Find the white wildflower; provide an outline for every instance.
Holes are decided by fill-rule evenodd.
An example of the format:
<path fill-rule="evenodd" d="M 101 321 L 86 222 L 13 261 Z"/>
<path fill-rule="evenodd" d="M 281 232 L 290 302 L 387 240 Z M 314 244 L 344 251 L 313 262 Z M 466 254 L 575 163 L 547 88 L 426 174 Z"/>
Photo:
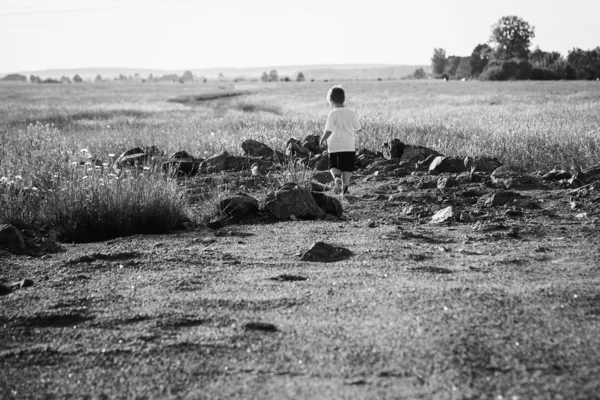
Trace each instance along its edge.
<path fill-rule="evenodd" d="M 116 156 L 115 155 L 114 153 L 111 153 L 107 155 L 112 158 Z"/>

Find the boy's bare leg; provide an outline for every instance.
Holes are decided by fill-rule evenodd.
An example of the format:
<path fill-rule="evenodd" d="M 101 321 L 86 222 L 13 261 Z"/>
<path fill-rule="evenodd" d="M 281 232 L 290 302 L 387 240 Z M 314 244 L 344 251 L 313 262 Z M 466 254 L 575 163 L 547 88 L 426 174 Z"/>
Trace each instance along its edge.
<path fill-rule="evenodd" d="M 335 194 L 339 194 L 342 190 L 342 183 L 341 178 L 342 174 L 339 169 L 335 168 L 331 168 L 330 171 L 334 179 L 334 188 L 333 190 Z"/>
<path fill-rule="evenodd" d="M 336 168 L 331 168 L 330 171 L 331 174 L 335 181 L 335 178 L 343 176 L 340 170 Z"/>
<path fill-rule="evenodd" d="M 346 171 L 345 171 L 341 173 L 343 174 L 342 175 L 343 191 L 345 192 L 346 189 L 345 188 L 349 187 L 350 181 L 350 177 L 351 173 Z"/>

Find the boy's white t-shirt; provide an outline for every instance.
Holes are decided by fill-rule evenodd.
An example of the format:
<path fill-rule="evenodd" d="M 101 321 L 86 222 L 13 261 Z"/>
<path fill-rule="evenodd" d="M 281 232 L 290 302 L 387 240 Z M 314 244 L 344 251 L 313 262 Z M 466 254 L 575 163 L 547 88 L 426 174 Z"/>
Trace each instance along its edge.
<path fill-rule="evenodd" d="M 351 152 L 355 151 L 355 133 L 361 129 L 361 125 L 356 114 L 353 110 L 344 107 L 340 107 L 332 110 L 328 115 L 325 127 L 325 131 L 331 131 L 332 133 L 327 140 L 328 150 L 329 153 L 340 152 Z"/>

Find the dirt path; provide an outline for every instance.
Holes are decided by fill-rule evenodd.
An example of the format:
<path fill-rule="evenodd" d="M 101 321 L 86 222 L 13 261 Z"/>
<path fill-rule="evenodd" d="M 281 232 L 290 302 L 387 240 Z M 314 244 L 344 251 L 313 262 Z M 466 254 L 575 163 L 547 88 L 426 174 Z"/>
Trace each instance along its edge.
<path fill-rule="evenodd" d="M 360 176 L 344 204 L 345 218 L 331 221 L 294 221 L 231 225 L 216 231 L 203 228 L 159 236 L 133 236 L 96 244 L 64 245 L 64 252 L 37 258 L 4 255 L 0 260 L 0 275 L 7 283 L 30 277 L 35 284 L 0 298 L 0 397 L 4 399 L 39 398 L 274 398 L 424 398 L 502 398 L 506 399 L 599 398 L 600 354 L 600 250 L 599 217 L 594 195 L 576 200 L 574 211 L 565 190 L 520 192 L 529 200 L 529 207 L 477 207 L 476 200 L 495 191 L 477 183 L 443 191 L 432 189 L 415 190 L 405 181 L 390 177 L 371 182 Z M 333 263 L 301 262 L 298 255 L 318 240 L 350 249 L 354 254 L 349 260 Z M 467 212 L 469 221 L 438 225 L 430 224 L 432 210 L 454 204 Z M 463 195 L 468 190 L 480 191 L 473 202 Z"/>

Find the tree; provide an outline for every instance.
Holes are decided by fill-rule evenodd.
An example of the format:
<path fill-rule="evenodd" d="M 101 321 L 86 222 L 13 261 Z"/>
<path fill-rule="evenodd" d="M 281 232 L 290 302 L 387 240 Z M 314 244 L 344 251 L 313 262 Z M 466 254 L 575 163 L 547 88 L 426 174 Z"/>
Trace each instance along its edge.
<path fill-rule="evenodd" d="M 41 78 L 39 76 L 31 75 L 30 78 L 29 77 L 31 83 L 35 83 L 37 84 L 42 82 Z"/>
<path fill-rule="evenodd" d="M 183 73 L 182 80 L 185 82 L 193 82 L 194 78 L 194 77 L 191 71 L 188 70 Z"/>
<path fill-rule="evenodd" d="M 302 72 L 299 72 L 296 78 L 296 81 L 301 82 L 305 81 L 305 78 Z"/>
<path fill-rule="evenodd" d="M 66 76 L 62 76 L 60 80 L 60 83 L 66 84 L 70 84 L 72 83 L 70 78 Z"/>
<path fill-rule="evenodd" d="M 445 69 L 447 64 L 446 52 L 443 48 L 434 49 L 434 54 L 432 58 L 431 58 L 433 73 L 438 75 L 443 73 Z"/>
<path fill-rule="evenodd" d="M 492 26 L 492 34 L 490 40 L 491 43 L 495 44 L 495 52 L 496 58 L 504 60 L 515 58 L 523 59 L 528 57 L 531 41 L 535 36 L 535 27 L 530 25 L 528 22 L 516 16 L 503 16 L 497 23 Z"/>
<path fill-rule="evenodd" d="M 97 83 L 102 82 L 102 78 L 101 75 L 97 74 L 95 78 L 95 82 Z"/>
<path fill-rule="evenodd" d="M 471 72 L 471 76 L 476 77 L 480 75 L 487 65 L 492 55 L 492 49 L 489 45 L 485 44 L 478 44 L 474 49 L 469 59 L 470 68 Z"/>
<path fill-rule="evenodd" d="M 270 81 L 269 80 L 269 77 L 266 72 L 263 72 L 261 76 L 261 81 L 266 82 Z"/>
<path fill-rule="evenodd" d="M 423 68 L 422 67 L 417 69 L 416 69 L 413 74 L 413 78 L 416 79 L 424 79 L 426 78 L 426 74 Z"/>
<path fill-rule="evenodd" d="M 593 50 L 585 51 L 579 48 L 575 48 L 567 55 L 567 60 L 570 65 L 575 68 L 578 79 L 586 79 L 588 80 L 600 78 L 600 54 Z"/>
<path fill-rule="evenodd" d="M 84 82 L 83 81 L 83 80 L 77 73 L 73 78 L 73 82 L 78 83 Z"/>
<path fill-rule="evenodd" d="M 277 71 L 273 69 L 269 73 L 269 81 L 277 81 L 279 80 L 279 76 Z"/>

